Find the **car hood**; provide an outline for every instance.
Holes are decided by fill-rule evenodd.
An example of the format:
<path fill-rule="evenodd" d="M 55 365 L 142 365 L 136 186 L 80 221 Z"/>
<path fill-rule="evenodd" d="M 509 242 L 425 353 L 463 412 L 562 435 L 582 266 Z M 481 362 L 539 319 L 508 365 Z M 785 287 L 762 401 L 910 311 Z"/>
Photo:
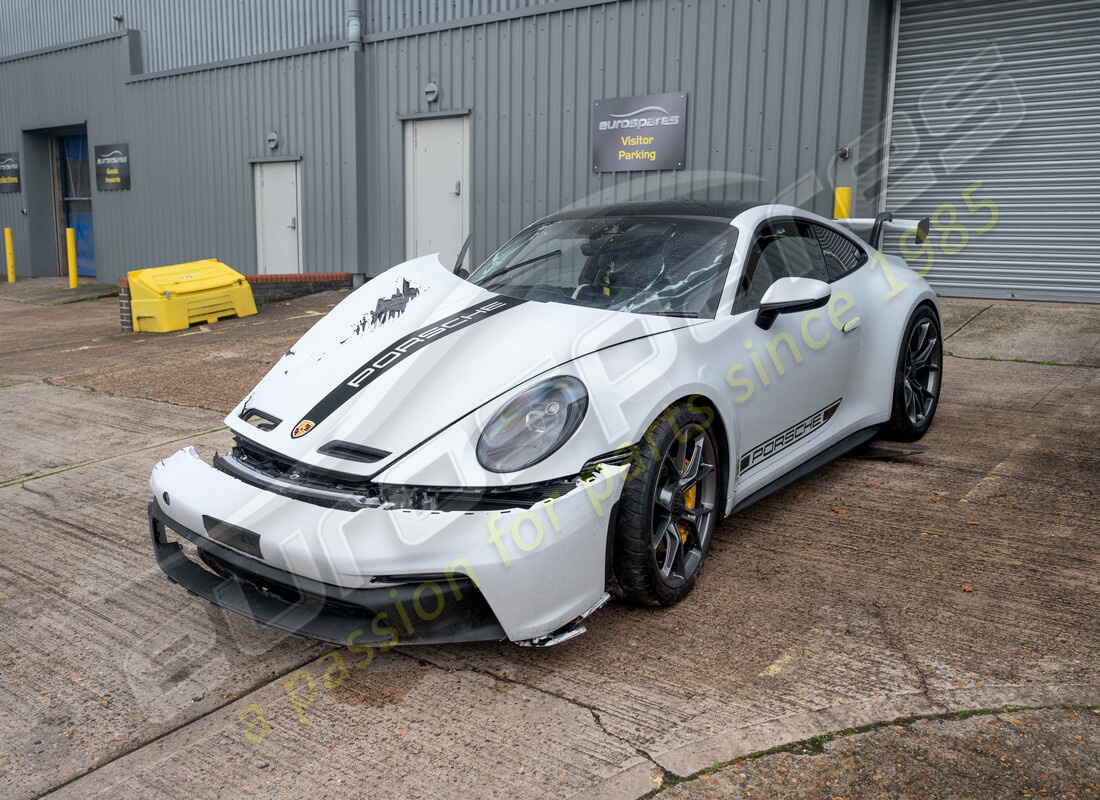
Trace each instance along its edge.
<path fill-rule="evenodd" d="M 555 369 L 566 373 L 571 361 L 606 347 L 684 327 L 697 321 L 608 311 L 564 304 L 527 301 L 491 293 L 452 274 L 433 255 L 406 262 L 380 275 L 342 301 L 291 348 L 226 420 L 231 429 L 265 448 L 318 467 L 362 475 L 375 474 L 414 447 L 484 405 L 504 403 L 510 391 L 527 380 Z M 376 461 L 360 462 L 316 452 L 332 441 L 348 442 L 375 450 Z M 254 411 L 279 421 L 272 430 L 262 430 L 243 419 Z"/>

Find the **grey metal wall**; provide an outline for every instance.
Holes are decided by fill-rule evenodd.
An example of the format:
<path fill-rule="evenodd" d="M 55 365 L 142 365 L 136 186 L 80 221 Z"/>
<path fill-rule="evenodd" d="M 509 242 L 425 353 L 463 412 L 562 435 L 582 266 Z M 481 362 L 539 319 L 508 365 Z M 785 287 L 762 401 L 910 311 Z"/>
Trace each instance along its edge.
<path fill-rule="evenodd" d="M 523 225 L 569 204 L 674 195 L 791 199 L 831 216 L 833 184 L 854 185 L 854 158 L 840 163 L 833 157 L 839 145 L 859 142 L 868 0 L 782 0 L 766 3 L 744 0 L 723 3 L 641 0 L 555 10 L 532 9 L 533 15 L 473 25 L 456 24 L 434 32 L 367 41 L 362 112 L 367 135 L 367 263 L 372 272 L 403 257 L 402 117 L 415 114 L 471 112 L 473 256 L 481 259 Z M 590 160 L 592 108 L 597 99 L 673 91 L 689 92 L 687 171 L 594 174 Z M 429 105 L 421 88 L 431 80 L 440 84 L 440 100 Z"/>
<path fill-rule="evenodd" d="M 93 193 L 92 205 L 97 274 L 101 281 L 112 281 L 135 269 L 214 257 L 246 273 L 256 271 L 252 159 L 301 157 L 301 167 L 303 272 L 354 270 L 358 263 L 358 219 L 355 138 L 355 71 L 350 67 L 351 52 L 338 49 L 163 77 L 131 77 L 127 36 L 0 64 L 0 152 L 22 151 L 22 194 L 0 194 L 0 226 L 13 226 L 20 274 L 29 274 L 32 253 L 37 253 L 36 274 L 54 274 L 56 265 L 48 167 L 40 153 L 44 136 L 34 131 L 87 122 L 88 144 L 130 143 L 131 190 Z M 269 151 L 264 137 L 275 129 L 281 140 L 277 152 Z"/>
<path fill-rule="evenodd" d="M 246 57 L 345 39 L 347 0 L 167 0 L 158 3 L 147 0 L 5 0 L 0 5 L 0 58 L 130 29 L 141 30 L 144 70 L 150 72 L 181 68 L 209 62 Z M 121 24 L 112 18 L 117 13 L 123 16 Z"/>
<path fill-rule="evenodd" d="M 888 196 L 889 207 L 918 217 L 940 211 L 941 231 L 933 231 L 936 250 L 929 278 L 943 294 L 1100 303 L 1100 241 L 1094 233 L 1100 211 L 1100 10 L 1092 0 L 1045 2 L 1014 0 L 958 3 L 947 0 L 902 0 Z M 969 210 L 964 192 L 980 180 L 982 185 L 969 195 L 974 206 L 985 200 L 996 205 L 998 218 L 988 231 L 978 232 L 992 222 L 990 207 Z"/>
<path fill-rule="evenodd" d="M 5 0 L 0 5 L 0 58 L 52 47 L 134 28 L 142 32 L 142 54 L 145 71 L 154 72 L 189 67 L 218 61 L 242 58 L 346 39 L 348 0 L 179 0 L 160 2 L 140 0 Z M 362 32 L 369 35 L 509 12 L 554 3 L 561 0 L 362 0 Z M 121 22 L 112 19 L 117 13 L 123 17 Z"/>
<path fill-rule="evenodd" d="M 369 34 L 384 33 L 514 11 L 555 3 L 560 0 L 365 0 L 364 5 L 364 32 Z"/>

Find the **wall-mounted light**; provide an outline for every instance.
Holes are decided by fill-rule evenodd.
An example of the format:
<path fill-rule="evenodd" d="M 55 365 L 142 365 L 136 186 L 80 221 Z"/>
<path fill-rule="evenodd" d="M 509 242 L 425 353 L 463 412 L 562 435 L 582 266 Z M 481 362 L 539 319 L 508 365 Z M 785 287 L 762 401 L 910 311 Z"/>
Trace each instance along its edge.
<path fill-rule="evenodd" d="M 118 23 L 122 23 L 124 19 L 124 15 L 120 13 L 116 13 L 111 16 L 113 20 Z"/>
<path fill-rule="evenodd" d="M 266 138 L 266 142 L 269 149 L 273 150 L 277 149 L 279 142 L 279 137 L 277 131 L 272 131 L 267 134 Z"/>
<path fill-rule="evenodd" d="M 423 90 L 424 95 L 428 103 L 432 103 L 438 100 L 439 94 L 439 86 L 433 81 L 426 84 Z"/>

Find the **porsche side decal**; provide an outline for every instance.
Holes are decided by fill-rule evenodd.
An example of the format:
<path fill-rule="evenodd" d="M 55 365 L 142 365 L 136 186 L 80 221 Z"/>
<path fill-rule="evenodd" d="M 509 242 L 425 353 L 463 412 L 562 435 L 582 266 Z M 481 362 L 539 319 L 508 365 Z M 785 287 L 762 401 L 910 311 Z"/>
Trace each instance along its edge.
<path fill-rule="evenodd" d="M 841 403 L 840 398 L 829 405 L 766 441 L 754 447 L 740 459 L 740 469 L 742 473 L 757 466 L 821 427 L 832 418 Z"/>
<path fill-rule="evenodd" d="M 505 296 L 498 296 L 492 299 L 482 301 L 415 331 L 375 356 L 331 391 L 309 411 L 295 427 L 293 437 L 298 438 L 305 435 L 370 383 L 392 367 L 429 344 L 454 332 L 527 301 L 522 299 Z"/>

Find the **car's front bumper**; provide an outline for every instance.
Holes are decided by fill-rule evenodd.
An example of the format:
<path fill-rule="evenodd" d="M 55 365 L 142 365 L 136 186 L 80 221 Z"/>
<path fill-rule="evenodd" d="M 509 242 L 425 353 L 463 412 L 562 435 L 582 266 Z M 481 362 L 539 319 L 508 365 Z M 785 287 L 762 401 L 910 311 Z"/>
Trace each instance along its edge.
<path fill-rule="evenodd" d="M 399 643 L 437 644 L 461 641 L 499 640 L 507 636 L 480 593 L 469 579 L 457 575 L 442 585 L 431 581 L 410 582 L 369 589 L 350 589 L 334 586 L 276 569 L 190 530 L 165 515 L 154 501 L 148 507 L 150 532 L 158 564 L 169 579 L 219 607 L 292 634 L 347 646 L 370 644 L 389 646 Z M 188 557 L 180 543 L 169 541 L 169 531 L 195 544 L 205 567 Z"/>
<path fill-rule="evenodd" d="M 416 643 L 507 638 L 516 641 L 538 639 L 561 629 L 599 603 L 605 592 L 608 526 L 622 486 L 623 469 L 604 469 L 562 497 L 507 511 L 422 511 L 369 508 L 348 511 L 326 508 L 250 485 L 204 463 L 190 447 L 156 464 L 151 479 L 155 500 L 149 511 L 152 539 L 161 568 L 173 580 L 215 604 L 279 629 L 327 641 L 345 643 L 349 634 L 360 630 L 354 641 Z M 195 543 L 206 554 L 205 567 L 189 559 L 169 537 L 171 531 Z"/>

